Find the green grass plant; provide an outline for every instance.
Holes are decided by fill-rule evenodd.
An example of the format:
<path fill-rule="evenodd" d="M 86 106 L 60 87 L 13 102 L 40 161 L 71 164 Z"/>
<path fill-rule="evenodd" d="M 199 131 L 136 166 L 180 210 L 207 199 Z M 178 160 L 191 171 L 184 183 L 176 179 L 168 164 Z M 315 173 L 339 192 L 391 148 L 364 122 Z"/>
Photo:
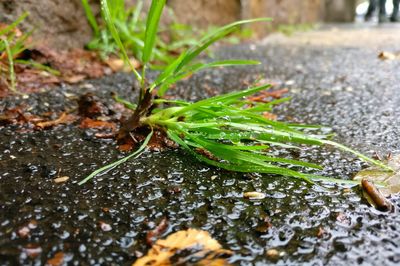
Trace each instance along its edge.
<path fill-rule="evenodd" d="M 114 27 L 119 32 L 119 39 L 128 54 L 138 59 L 143 59 L 144 45 L 150 41 L 146 39 L 146 30 L 148 26 L 147 22 L 156 24 L 159 25 L 157 21 L 151 22 L 147 21 L 141 17 L 144 1 L 142 0 L 137 1 L 134 7 L 128 8 L 124 0 L 107 0 L 108 11 L 102 8 L 101 13 L 103 20 L 107 23 L 103 24 L 98 23 L 87 0 L 82 0 L 82 4 L 88 21 L 92 28 L 94 37 L 87 45 L 88 49 L 100 51 L 101 57 L 106 58 L 111 54 L 121 54 L 120 45 L 116 40 L 110 27 Z M 157 27 L 156 31 L 166 36 L 168 41 L 156 37 L 152 34 L 147 36 L 154 36 L 154 40 L 152 52 L 150 56 L 152 61 L 158 62 L 153 67 L 161 67 L 173 61 L 177 53 L 189 45 L 194 43 L 194 32 L 192 28 L 186 25 L 177 22 L 172 12 L 169 9 L 172 21 L 169 25 L 162 28 Z"/>
<path fill-rule="evenodd" d="M 128 136 L 137 129 L 145 127 L 150 129 L 150 133 L 137 151 L 127 157 L 98 169 L 78 184 L 83 184 L 98 174 L 106 172 L 124 162 L 131 157 L 139 156 L 140 152 L 144 150 L 154 130 L 163 130 L 168 137 L 200 161 L 210 165 L 231 171 L 244 172 L 254 172 L 286 176 L 300 179 L 309 182 L 318 179 L 340 182 L 349 182 L 311 174 L 298 171 L 293 169 L 310 169 L 321 170 L 320 166 L 310 162 L 274 156 L 271 151 L 276 148 L 293 149 L 300 149 L 305 146 L 317 146 L 330 145 L 347 152 L 353 153 L 361 159 L 390 171 L 389 167 L 360 153 L 338 143 L 329 140 L 329 136 L 318 134 L 318 127 L 286 123 L 265 118 L 262 114 L 270 111 L 276 105 L 289 99 L 280 99 L 267 103 L 250 102 L 246 97 L 270 88 L 270 85 L 255 86 L 240 91 L 219 95 L 192 103 L 179 100 L 167 100 L 162 98 L 171 85 L 193 73 L 204 69 L 221 66 L 240 65 L 253 65 L 259 62 L 251 60 L 225 60 L 206 63 L 195 61 L 196 57 L 203 52 L 212 44 L 236 30 L 242 25 L 249 23 L 270 21 L 269 17 L 235 22 L 209 32 L 194 45 L 183 52 L 173 61 L 150 83 L 146 78 L 146 69 L 154 52 L 157 40 L 159 18 L 166 1 L 162 0 L 153 1 L 147 19 L 142 57 L 143 67 L 141 74 L 132 68 L 133 72 L 141 84 L 140 93 L 137 104 L 130 103 L 116 96 L 114 98 L 129 108 L 134 110 L 133 114 L 122 126 L 119 133 L 120 138 Z M 117 28 L 113 26 L 112 14 L 106 0 L 101 0 L 102 8 L 108 26 L 125 59 L 129 61 Z M 155 89 L 159 98 L 152 97 Z"/>
<path fill-rule="evenodd" d="M 25 48 L 25 44 L 28 38 L 32 32 L 25 33 L 20 36 L 17 36 L 16 31 L 17 26 L 28 16 L 28 13 L 24 13 L 19 17 L 12 23 L 4 28 L 0 29 L 0 74 L 2 74 L 0 77 L 3 83 L 7 84 L 9 89 L 15 93 L 19 93 L 16 88 L 16 77 L 14 67 L 14 61 L 15 57 L 19 55 Z M 6 75 L 3 78 L 3 73 Z"/>

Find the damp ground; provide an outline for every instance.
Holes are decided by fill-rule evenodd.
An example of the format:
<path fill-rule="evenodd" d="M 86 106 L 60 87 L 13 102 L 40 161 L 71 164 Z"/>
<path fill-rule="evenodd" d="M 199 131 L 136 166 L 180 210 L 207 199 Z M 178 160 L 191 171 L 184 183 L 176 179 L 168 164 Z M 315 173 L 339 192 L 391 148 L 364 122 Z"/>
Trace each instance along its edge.
<path fill-rule="evenodd" d="M 128 265 L 147 252 L 146 233 L 156 227 L 166 217 L 169 226 L 159 237 L 187 228 L 205 229 L 226 248 L 235 253 L 228 261 L 238 265 L 292 264 L 333 265 L 365 264 L 396 265 L 400 262 L 400 220 L 397 210 L 400 206 L 400 198 L 394 195 L 390 199 L 397 208 L 395 212 L 384 213 L 371 208 L 363 198 L 359 188 L 326 183 L 309 184 L 293 179 L 276 176 L 234 173 L 212 168 L 196 161 L 180 149 L 147 153 L 82 186 L 76 184 L 92 171 L 123 156 L 113 140 L 99 139 L 89 130 L 84 130 L 72 124 L 45 130 L 21 130 L 17 125 L 4 125 L 0 129 L 0 260 L 2 265 L 41 265 L 61 251 L 64 255 L 64 262 L 69 265 Z M 257 67 L 239 67 L 205 71 L 178 85 L 170 94 L 189 100 L 201 99 L 218 93 L 244 88 L 259 78 L 275 84 L 275 88 L 288 88 L 292 101 L 275 109 L 280 119 L 330 126 L 336 134 L 334 139 L 371 156 L 376 152 L 382 156 L 400 151 L 398 136 L 400 121 L 400 60 L 396 58 L 384 60 L 378 58 L 380 51 L 396 54 L 400 49 L 400 29 L 394 25 L 370 28 L 327 26 L 321 30 L 291 36 L 273 35 L 260 43 L 218 48 L 216 56 L 222 58 L 248 58 L 261 60 L 264 65 Z M 77 106 L 76 98 L 89 91 L 94 93 L 107 104 L 112 104 L 111 91 L 117 92 L 123 97 L 133 100 L 131 90 L 133 78 L 126 74 L 117 74 L 102 79 L 85 82 L 77 86 L 65 86 L 33 95 L 29 99 L 9 98 L 1 100 L 1 111 L 24 103 L 35 114 L 73 109 Z M 319 149 L 312 147 L 298 153 L 298 157 L 323 165 L 325 169 L 318 174 L 348 179 L 366 165 L 350 155 L 329 148 Z M 243 192 L 258 191 L 266 193 L 266 198 L 259 200 L 244 199 Z M 55 183 L 54 179 L 63 176 L 70 177 L 65 183 Z M 269 249 L 278 250 L 278 256 L 266 256 Z"/>

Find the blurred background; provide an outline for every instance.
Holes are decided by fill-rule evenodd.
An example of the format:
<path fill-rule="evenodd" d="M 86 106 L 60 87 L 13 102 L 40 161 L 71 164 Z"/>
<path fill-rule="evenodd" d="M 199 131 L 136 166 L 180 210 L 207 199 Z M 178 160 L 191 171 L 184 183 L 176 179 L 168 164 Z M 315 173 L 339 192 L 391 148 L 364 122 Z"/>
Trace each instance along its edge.
<path fill-rule="evenodd" d="M 180 23 L 184 23 L 200 29 L 204 29 L 213 25 L 221 25 L 241 19 L 260 17 L 271 17 L 275 20 L 268 25 L 262 24 L 255 24 L 251 25 L 252 36 L 260 38 L 271 32 L 278 30 L 292 30 L 291 25 L 304 26 L 335 22 L 341 23 L 352 22 L 364 23 L 364 17 L 368 7 L 368 1 L 352 0 L 307 0 L 301 1 L 293 0 L 169 0 L 167 4 L 173 12 L 174 16 Z M 61 49 L 70 48 L 80 48 L 89 42 L 92 37 L 92 30 L 87 20 L 80 0 L 59 0 L 45 1 L 39 0 L 27 1 L 1 0 L 0 5 L 0 23 L 10 23 L 27 10 L 30 14 L 21 26 L 24 31 L 34 29 L 33 38 L 38 41 L 55 48 Z M 99 1 L 88 1 L 96 17 L 100 17 Z M 390 14 L 393 7 L 392 1 L 388 0 L 387 5 L 387 13 Z M 126 6 L 135 6 L 135 0 L 125 0 Z M 171 21 L 167 13 L 164 23 Z M 145 0 L 145 7 L 149 5 L 150 0 Z M 374 23 L 378 20 L 374 17 L 370 20 Z"/>

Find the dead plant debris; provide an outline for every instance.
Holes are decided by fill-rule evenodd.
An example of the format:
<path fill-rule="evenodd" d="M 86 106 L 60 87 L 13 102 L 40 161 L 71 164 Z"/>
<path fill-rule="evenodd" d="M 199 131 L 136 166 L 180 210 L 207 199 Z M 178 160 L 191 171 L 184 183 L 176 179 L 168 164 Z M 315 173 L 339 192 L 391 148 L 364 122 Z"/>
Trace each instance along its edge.
<path fill-rule="evenodd" d="M 78 118 L 78 117 L 72 114 L 68 114 L 65 112 L 63 112 L 60 116 L 60 117 L 54 120 L 47 121 L 41 122 L 36 123 L 36 126 L 43 129 L 46 128 L 56 126 L 62 124 L 69 124 L 75 122 Z"/>
<path fill-rule="evenodd" d="M 282 98 L 284 94 L 285 94 L 289 91 L 288 88 L 281 88 L 283 89 L 273 90 L 267 90 L 259 92 L 257 95 L 247 97 L 248 100 L 252 102 L 261 102 L 266 103 L 271 101 L 271 99 L 278 99 Z"/>
<path fill-rule="evenodd" d="M 152 266 L 185 265 L 190 262 L 193 265 L 211 265 L 216 266 L 231 265 L 225 260 L 233 254 L 231 251 L 224 249 L 221 246 L 216 240 L 212 239 L 208 232 L 195 229 L 189 229 L 184 231 L 179 231 L 167 237 L 166 239 L 158 240 L 156 242 L 144 257 L 138 259 L 132 266 Z"/>
<path fill-rule="evenodd" d="M 58 252 L 54 254 L 54 255 L 51 259 L 47 260 L 46 264 L 44 265 L 49 266 L 59 266 L 64 264 L 64 258 L 65 256 L 63 252 Z"/>

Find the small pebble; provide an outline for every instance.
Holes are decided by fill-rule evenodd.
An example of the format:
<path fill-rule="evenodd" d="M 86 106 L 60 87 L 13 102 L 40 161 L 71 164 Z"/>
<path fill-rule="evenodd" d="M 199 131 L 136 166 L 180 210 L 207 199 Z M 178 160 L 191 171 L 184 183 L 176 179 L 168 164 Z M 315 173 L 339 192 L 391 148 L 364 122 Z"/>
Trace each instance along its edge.
<path fill-rule="evenodd" d="M 268 258 L 274 260 L 278 259 L 280 255 L 277 249 L 271 249 L 267 250 L 266 254 Z"/>
<path fill-rule="evenodd" d="M 61 183 L 65 182 L 69 180 L 69 177 L 67 176 L 61 176 L 63 177 L 58 177 L 53 180 L 55 183 Z"/>
<path fill-rule="evenodd" d="M 112 229 L 111 225 L 106 223 L 102 221 L 101 222 L 100 220 L 99 225 L 102 231 L 108 232 L 106 231 L 111 231 Z"/>
<path fill-rule="evenodd" d="M 244 192 L 243 196 L 245 197 L 243 198 L 252 199 L 263 199 L 267 196 L 263 193 L 254 191 L 255 192 Z"/>

